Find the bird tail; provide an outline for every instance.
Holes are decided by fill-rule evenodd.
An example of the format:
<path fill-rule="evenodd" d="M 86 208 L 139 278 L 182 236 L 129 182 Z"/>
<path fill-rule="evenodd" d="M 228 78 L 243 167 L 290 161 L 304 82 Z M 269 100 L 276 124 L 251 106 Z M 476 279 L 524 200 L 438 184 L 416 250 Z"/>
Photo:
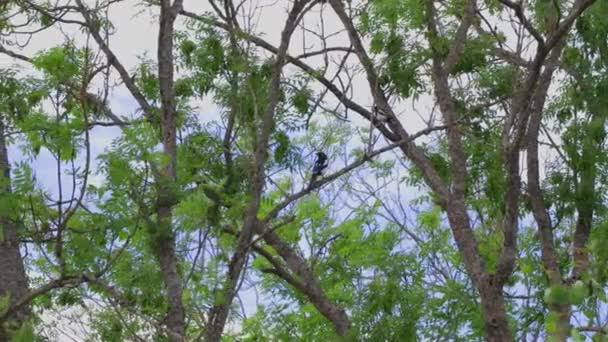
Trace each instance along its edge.
<path fill-rule="evenodd" d="M 315 173 L 312 174 L 308 187 L 307 188 L 307 189 L 311 189 L 317 180 L 319 175 Z"/>

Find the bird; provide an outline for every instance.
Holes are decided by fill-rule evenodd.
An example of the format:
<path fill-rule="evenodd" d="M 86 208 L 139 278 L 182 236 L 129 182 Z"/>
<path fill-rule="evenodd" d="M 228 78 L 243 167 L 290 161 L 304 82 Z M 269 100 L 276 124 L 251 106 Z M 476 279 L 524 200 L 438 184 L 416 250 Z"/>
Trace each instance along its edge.
<path fill-rule="evenodd" d="M 311 181 L 309 187 L 311 187 L 316 180 L 321 176 L 322 176 L 324 170 L 327 168 L 328 164 L 328 159 L 327 155 L 323 152 L 319 150 L 316 154 L 317 158 L 314 164 L 312 171 Z"/>

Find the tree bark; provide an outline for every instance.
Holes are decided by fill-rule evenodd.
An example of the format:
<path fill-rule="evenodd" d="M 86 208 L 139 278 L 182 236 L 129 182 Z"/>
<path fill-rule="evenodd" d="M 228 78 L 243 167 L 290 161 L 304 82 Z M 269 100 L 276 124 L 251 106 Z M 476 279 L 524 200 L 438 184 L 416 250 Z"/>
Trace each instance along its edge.
<path fill-rule="evenodd" d="M 332 302 L 326 295 L 309 266 L 296 252 L 293 248 L 280 239 L 274 232 L 267 232 L 264 236 L 264 240 L 277 251 L 288 266 L 290 270 L 296 274 L 299 281 L 298 289 L 306 296 L 319 312 L 332 323 L 336 332 L 342 337 L 346 337 L 350 330 L 350 321 L 344 309 Z"/>
<path fill-rule="evenodd" d="M 494 279 L 494 276 L 487 276 L 483 283 L 478 286 L 480 294 L 482 305 L 484 321 L 484 330 L 486 341 L 491 342 L 502 342 L 513 341 L 512 333 L 508 323 L 508 317 L 507 317 L 504 297 L 502 291 L 502 285 Z"/>
<path fill-rule="evenodd" d="M 20 252 L 17 226 L 11 219 L 6 212 L 1 212 L 0 217 L 0 297 L 10 296 L 10 304 L 15 304 L 16 301 L 26 296 L 28 292 L 28 282 L 23 260 Z M 0 119 L 0 173 L 3 176 L 0 185 L 0 196 L 5 196 L 10 195 L 11 191 L 10 182 L 10 167 L 4 131 L 4 124 Z M 0 342 L 9 342 L 9 331 L 19 327 L 28 318 L 30 311 L 27 305 L 17 310 L 6 322 L 0 322 Z M 1 308 L 2 311 L 7 308 Z"/>
<path fill-rule="evenodd" d="M 566 286 L 559 267 L 558 258 L 555 249 L 555 244 L 553 232 L 553 224 L 545 203 L 540 182 L 538 140 L 544 106 L 550 83 L 565 44 L 565 39 L 561 39 L 554 49 L 548 59 L 545 69 L 541 75 L 532 97 L 526 141 L 528 190 L 532 206 L 533 215 L 538 227 L 542 243 L 541 258 L 550 286 Z M 570 308 L 568 304 L 559 304 L 549 303 L 549 310 L 558 316 L 557 329 L 549 334 L 555 341 L 566 341 L 570 333 Z"/>
<path fill-rule="evenodd" d="M 163 152 L 169 157 L 169 161 L 157 178 L 158 193 L 157 203 L 158 235 L 156 236 L 157 254 L 166 289 L 166 295 L 169 306 L 165 321 L 168 332 L 169 341 L 174 342 L 184 341 L 185 333 L 185 314 L 182 299 L 183 285 L 178 263 L 178 257 L 175 250 L 176 240 L 172 224 L 172 209 L 177 202 L 173 187 L 177 179 L 176 171 L 177 163 L 176 132 L 176 110 L 174 86 L 174 61 L 173 54 L 174 22 L 178 12 L 181 8 L 181 0 L 176 0 L 172 5 L 170 0 L 162 0 L 161 4 L 157 54 L 158 60 L 158 69 L 161 103 L 161 129 Z"/>

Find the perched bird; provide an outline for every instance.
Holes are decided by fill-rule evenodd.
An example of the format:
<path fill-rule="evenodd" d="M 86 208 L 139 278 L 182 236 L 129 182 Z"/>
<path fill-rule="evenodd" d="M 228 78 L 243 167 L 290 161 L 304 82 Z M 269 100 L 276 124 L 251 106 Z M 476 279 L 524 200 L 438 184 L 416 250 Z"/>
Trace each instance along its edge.
<path fill-rule="evenodd" d="M 324 152 L 320 151 L 319 150 L 316 154 L 317 158 L 314 164 L 312 171 L 311 181 L 309 187 L 312 186 L 315 181 L 321 176 L 323 172 L 327 167 L 328 165 L 327 156 Z"/>

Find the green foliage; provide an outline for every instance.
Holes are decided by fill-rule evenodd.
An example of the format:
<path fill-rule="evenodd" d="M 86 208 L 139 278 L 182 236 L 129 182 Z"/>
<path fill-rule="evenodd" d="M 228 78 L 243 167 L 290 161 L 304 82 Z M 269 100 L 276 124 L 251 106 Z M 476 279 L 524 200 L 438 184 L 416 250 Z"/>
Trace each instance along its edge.
<path fill-rule="evenodd" d="M 243 225 L 244 213 L 251 201 L 252 154 L 259 149 L 260 123 L 268 108 L 270 81 L 275 61 L 271 53 L 260 52 L 242 32 L 225 32 L 221 25 L 210 25 L 210 14 L 203 14 L 202 23 L 190 24 L 175 34 L 176 52 L 177 161 L 175 182 L 159 175 L 171 160 L 160 145 L 160 86 L 157 63 L 143 58 L 134 70 L 133 81 L 152 107 L 153 117 L 144 119 L 137 110 L 127 125 L 112 128 L 84 126 L 105 119 L 96 101 L 79 99 L 81 90 L 94 95 L 106 69 L 97 64 L 96 48 L 80 48 L 75 41 L 39 52 L 32 59 L 40 80 L 7 70 L 0 71 L 0 110 L 11 157 L 11 181 L 0 179 L 0 187 L 12 189 L 0 194 L 0 217 L 18 226 L 18 236 L 27 247 L 26 265 L 35 286 L 66 275 L 96 274 L 104 283 L 57 289 L 33 299 L 34 312 L 44 315 L 46 310 L 79 306 L 89 298 L 120 304 L 114 311 L 105 306 L 92 313 L 90 339 L 108 341 L 143 340 L 166 341 L 166 333 L 154 325 L 164 321 L 169 305 L 157 249 L 162 238 L 173 238 L 190 341 L 201 337 L 209 308 L 228 299 L 221 290 Z M 292 258 L 301 258 L 331 302 L 344 309 L 353 325 L 348 341 L 481 340 L 485 324 L 482 307 L 452 234 L 463 227 L 450 227 L 437 195 L 427 185 L 429 178 L 399 152 L 377 158 L 334 183 L 312 191 L 289 205 L 268 222 L 284 245 L 293 250 Z M 509 318 L 516 340 L 525 340 L 536 331 L 555 332 L 560 322 L 553 308 L 566 304 L 580 321 L 595 325 L 607 303 L 608 263 L 605 193 L 608 189 L 608 159 L 605 152 L 608 99 L 607 1 L 597 1 L 575 24 L 561 56 L 558 87 L 552 87 L 543 114 L 541 157 L 543 199 L 551 217 L 557 261 L 565 278 L 572 267 L 572 240 L 578 223 L 589 223 L 589 269 L 572 284 L 548 287 L 542 263 L 542 248 L 536 226 L 526 227 L 532 215 L 523 172 L 516 268 L 503 289 Z M 445 131 L 439 131 L 416 140 L 421 152 L 450 192 L 457 172 L 465 173 L 465 205 L 485 271 L 494 273 L 503 244 L 504 196 L 507 189 L 502 151 L 503 127 L 514 97 L 529 70 L 496 51 L 513 48 L 501 25 L 488 34 L 492 21 L 512 17 L 511 10 L 495 0 L 479 2 L 478 8 L 491 16 L 489 24 L 475 17 L 460 57 L 449 76 L 449 84 L 467 170 L 455 170 Z M 331 170 L 340 170 L 343 155 L 350 162 L 362 156 L 371 128 L 348 115 L 314 78 L 323 76 L 340 87 L 345 73 L 355 81 L 342 89 L 354 102 L 369 106 L 360 91 L 355 59 L 348 59 L 341 74 L 336 78 L 310 58 L 312 71 L 297 70 L 292 63 L 284 68 L 268 146 L 258 219 L 265 218 L 276 206 L 308 184 L 313 151 L 324 150 L 331 156 Z M 431 125 L 439 122 L 434 110 L 417 101 L 420 97 L 439 96 L 433 83 L 431 51 L 445 59 L 452 47 L 467 1 L 436 1 L 438 36 L 429 35 L 425 2 L 414 0 L 376 0 L 352 4 L 356 24 L 377 72 L 379 84 L 410 134 L 415 132 L 409 121 L 410 101 Z M 256 245 L 247 261 L 242 290 L 254 285 L 263 292 L 263 305 L 246 318 L 232 312 L 230 324 L 239 328 L 225 333 L 225 341 L 339 340 L 331 323 L 301 288 L 308 284 L 293 266 L 293 259 L 280 254 L 255 232 Z M 544 35 L 551 30 L 552 0 L 530 2 L 523 12 Z M 168 191 L 175 200 L 169 220 L 158 222 L 159 191 Z M 194 106 L 201 99 L 217 106 L 212 122 Z M 36 339 L 30 323 L 14 334 L 16 342 Z M 96 140 L 98 131 L 108 129 L 118 136 L 107 145 Z M 16 31 L 8 11 L 0 24 L 3 33 Z M 94 16 L 92 26 L 102 31 L 113 27 L 109 21 Z M 54 18 L 38 13 L 32 23 L 54 26 Z M 33 163 L 55 158 L 57 170 L 44 169 Z M 571 339 L 582 340 L 587 333 L 573 327 Z M 289 281 L 277 276 L 276 264 L 289 272 Z M 534 49 L 523 42 L 524 58 Z M 55 172 L 62 174 L 60 197 Z M 396 133 L 401 128 L 389 122 L 386 127 Z M 563 20 L 569 6 L 561 0 Z M 34 8 L 26 8 L 21 15 L 30 16 Z M 94 70 L 98 73 L 92 80 L 84 77 Z M 15 146 L 24 153 L 15 158 Z"/>
<path fill-rule="evenodd" d="M 309 100 L 312 96 L 310 89 L 304 87 L 296 90 L 292 98 L 292 103 L 298 112 L 302 114 L 308 114 L 310 107 Z"/>
<path fill-rule="evenodd" d="M 490 48 L 494 41 L 487 39 L 479 38 L 475 39 L 467 40 L 464 46 L 464 51 L 458 62 L 454 67 L 452 71 L 453 74 L 470 73 L 481 69 L 487 66 L 487 56 L 490 52 Z"/>
<path fill-rule="evenodd" d="M 480 76 L 477 82 L 482 89 L 484 95 L 492 99 L 502 98 L 510 95 L 513 91 L 513 85 L 517 79 L 517 69 L 511 66 L 497 65 L 499 66 L 490 66 L 487 68 L 480 71 Z"/>
<path fill-rule="evenodd" d="M 35 341 L 37 340 L 33 330 L 33 327 L 29 324 L 23 324 L 17 331 L 11 334 L 10 342 L 30 342 Z"/>
<path fill-rule="evenodd" d="M 121 341 L 125 339 L 125 329 L 117 316 L 110 311 L 107 311 L 97 315 L 96 319 L 93 324 L 97 331 L 96 336 L 104 341 Z"/>
<path fill-rule="evenodd" d="M 138 88 L 141 89 L 142 94 L 147 98 L 155 101 L 159 101 L 160 91 L 160 87 L 159 82 L 157 77 L 157 73 L 150 63 L 142 63 L 138 68 L 135 78 Z"/>
<path fill-rule="evenodd" d="M 608 223 L 605 219 L 597 223 L 597 224 L 592 231 L 590 237 L 589 248 L 595 260 L 595 266 L 593 269 L 593 278 L 603 284 L 608 282 L 608 249 L 605 247 L 608 242 Z"/>
<path fill-rule="evenodd" d="M 0 70 L 0 110 L 11 119 L 19 121 L 24 119 L 36 109 L 44 97 L 45 88 L 35 79 L 20 79 L 16 77 L 15 73 L 9 70 Z"/>
<path fill-rule="evenodd" d="M 418 1 L 412 0 L 379 0 L 371 2 L 371 10 L 367 13 L 363 13 L 362 24 L 363 31 L 368 32 L 373 32 L 379 27 L 386 25 L 391 28 L 404 27 L 409 27 L 413 29 L 421 29 L 425 23 L 425 13 L 424 4 Z"/>
<path fill-rule="evenodd" d="M 190 88 L 199 96 L 203 96 L 209 93 L 214 86 L 216 79 L 224 68 L 227 61 L 226 52 L 219 34 L 211 30 L 204 30 L 197 32 L 196 39 L 182 38 L 179 47 L 185 67 L 192 71 L 192 76 L 190 76 Z"/>
<path fill-rule="evenodd" d="M 33 65 L 50 77 L 51 81 L 59 83 L 65 82 L 69 80 L 78 79 L 79 75 L 77 74 L 84 64 L 85 52 L 76 48 L 73 43 L 70 42 L 60 47 L 55 47 L 40 53 L 32 60 Z"/>
<path fill-rule="evenodd" d="M 5 294 L 7 295 L 0 296 L 0 312 L 4 312 L 10 307 L 11 299 L 10 293 Z"/>

